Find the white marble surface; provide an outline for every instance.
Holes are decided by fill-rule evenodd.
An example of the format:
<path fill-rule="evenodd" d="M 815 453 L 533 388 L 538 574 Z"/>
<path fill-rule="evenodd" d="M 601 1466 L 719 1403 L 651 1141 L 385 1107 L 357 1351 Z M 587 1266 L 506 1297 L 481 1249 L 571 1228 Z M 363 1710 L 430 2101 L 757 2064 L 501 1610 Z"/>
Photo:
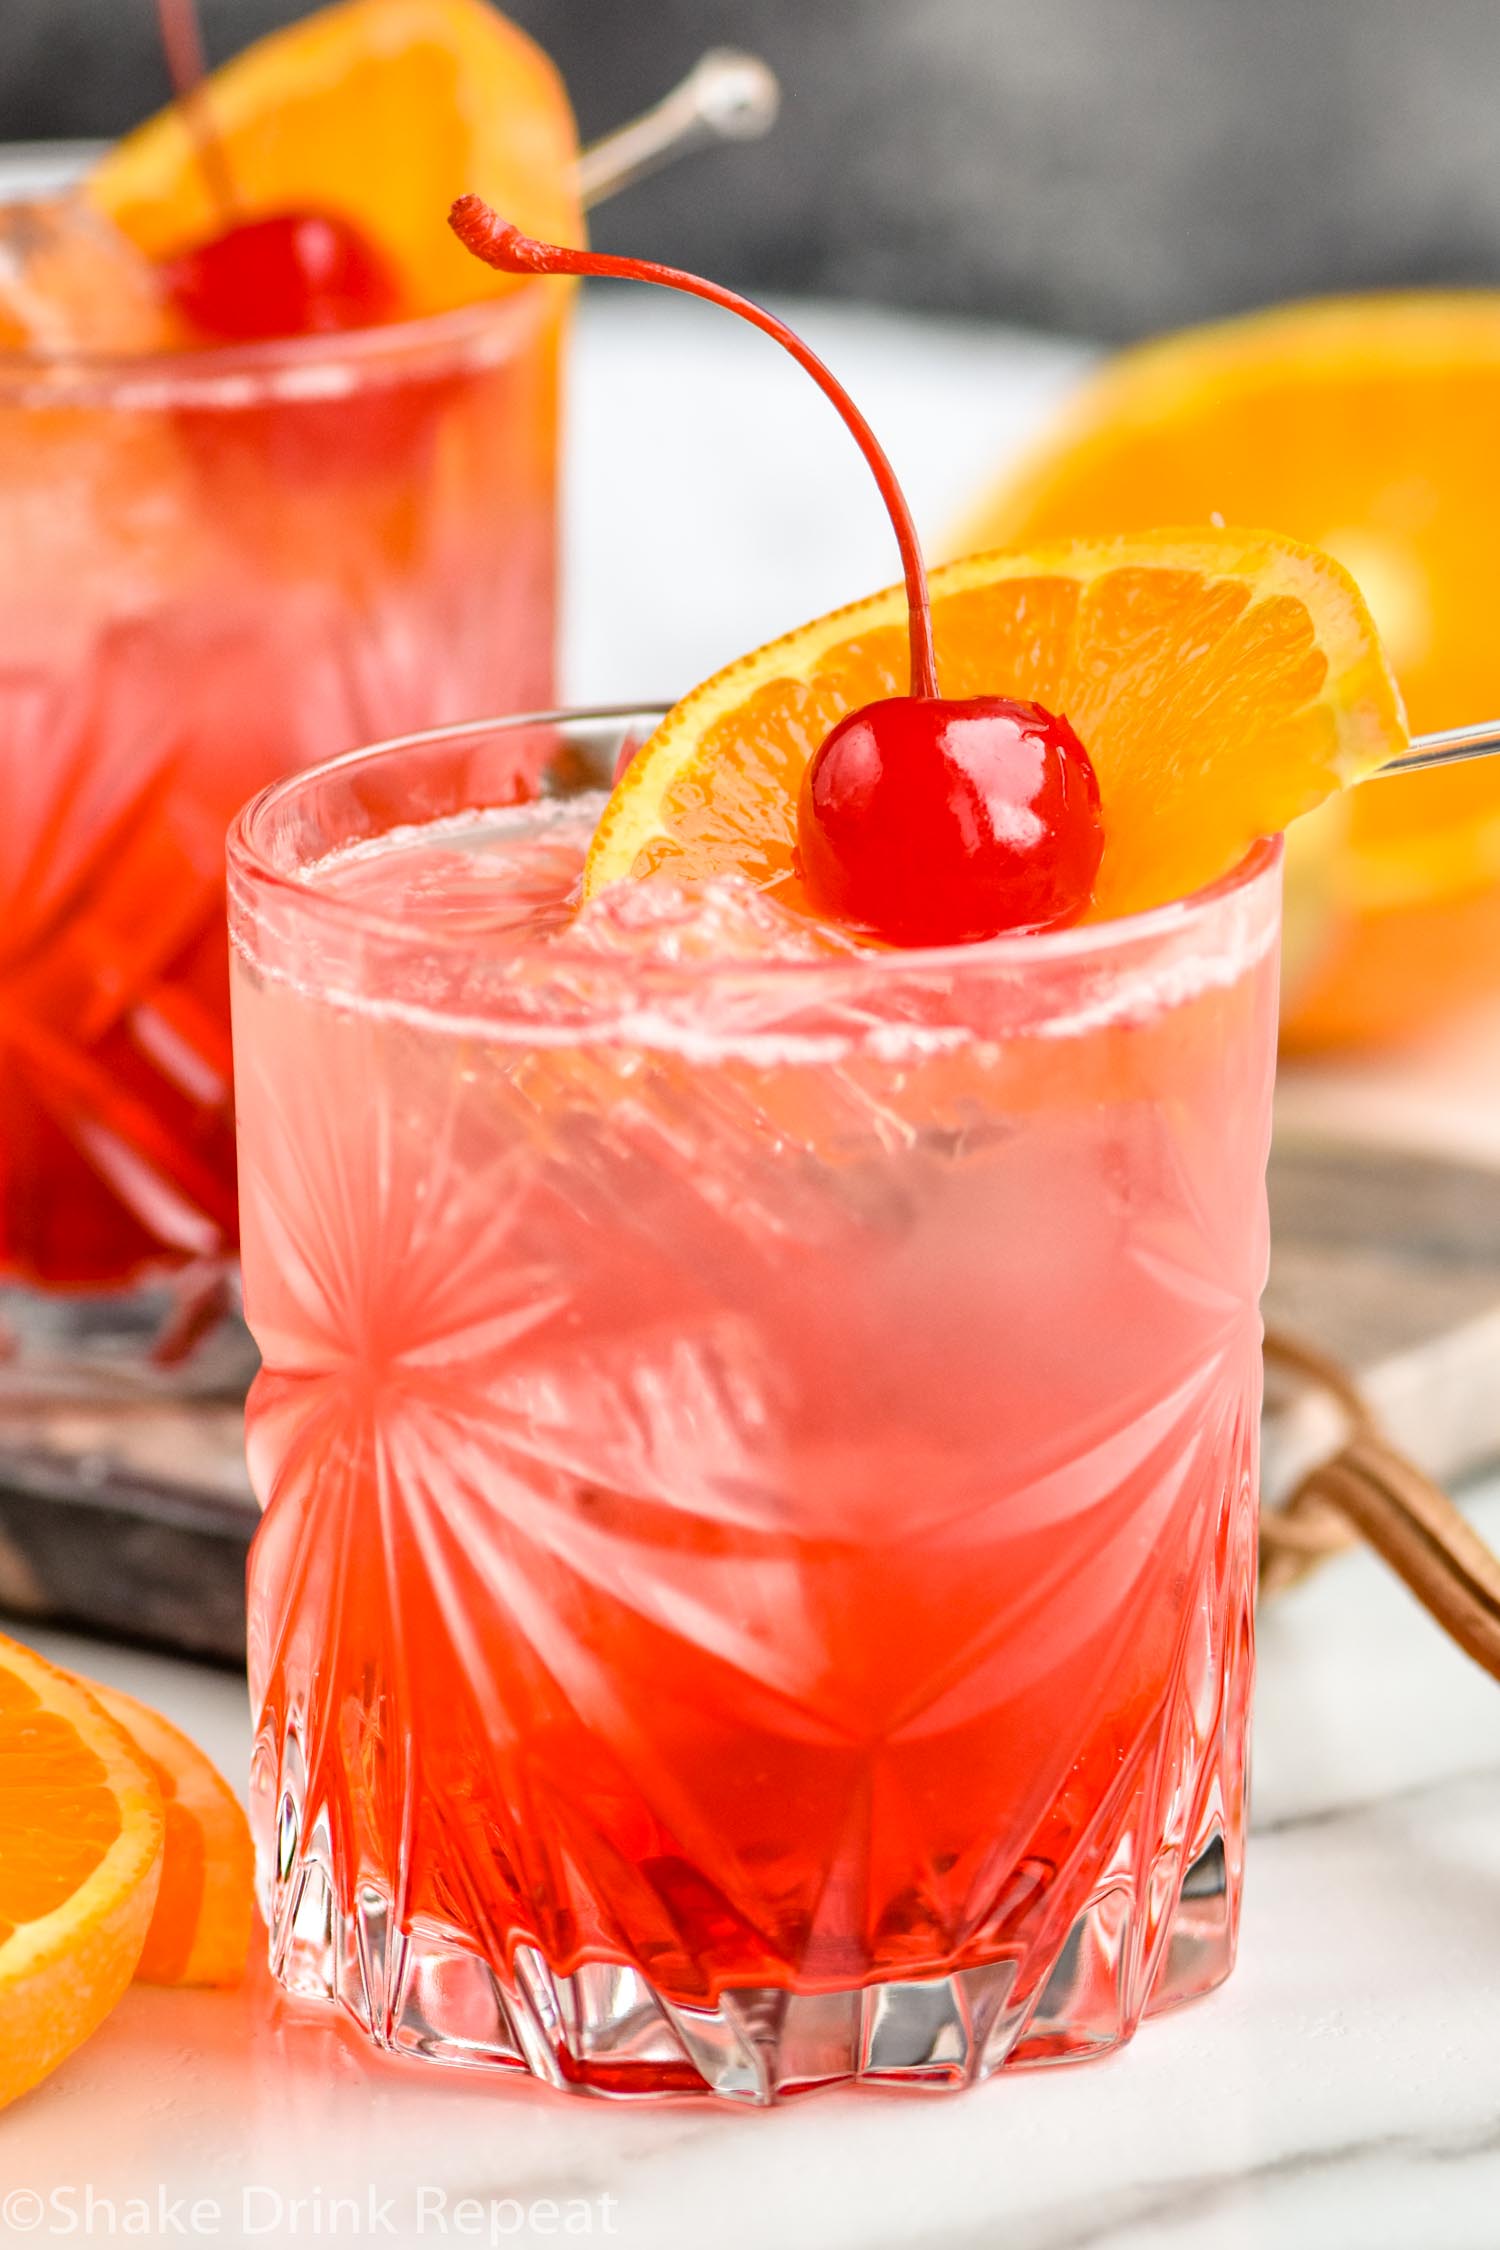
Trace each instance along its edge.
<path fill-rule="evenodd" d="M 752 2117 L 685 2105 L 626 2111 L 369 2059 L 330 2018 L 281 2020 L 260 1981 L 232 1997 L 134 1991 L 91 2045 L 0 2123 L 0 2242 L 108 2234 L 105 2204 L 86 2222 L 89 2189 L 152 2241 L 611 2240 L 643 2250 L 1158 2250 L 1492 2250 L 1500 2240 L 1500 1692 L 1452 1650 L 1378 1565 L 1355 1554 L 1279 1603 L 1263 1621 L 1253 1844 L 1240 1968 L 1222 1995 L 1148 2027 L 1124 2055 L 1087 2068 L 1006 2078 L 953 2100 L 832 2096 Z M 674 690 L 741 647 L 892 575 L 891 551 L 847 440 L 766 345 L 695 308 L 614 297 L 591 309 L 580 336 L 569 513 L 575 593 L 567 644 L 573 693 L 611 701 Z M 934 532 L 961 509 L 975 465 L 1017 441 L 1080 361 L 1075 350 L 973 329 L 811 307 L 804 323 L 867 404 Z M 1384 1129 L 1500 1156 L 1500 1016 L 1491 1028 L 1438 1036 L 1420 1066 L 1380 1066 L 1354 1082 L 1359 1111 Z M 49 1639 L 47 1648 L 158 1703 L 240 1775 L 248 1740 L 242 1689 L 226 1677 L 120 1650 Z M 1288 1107 L 1315 1119 L 1348 1114 L 1348 1083 L 1309 1073 L 1287 1087 Z M 1500 1484 L 1476 1502 L 1477 1518 L 1500 1540 Z"/>

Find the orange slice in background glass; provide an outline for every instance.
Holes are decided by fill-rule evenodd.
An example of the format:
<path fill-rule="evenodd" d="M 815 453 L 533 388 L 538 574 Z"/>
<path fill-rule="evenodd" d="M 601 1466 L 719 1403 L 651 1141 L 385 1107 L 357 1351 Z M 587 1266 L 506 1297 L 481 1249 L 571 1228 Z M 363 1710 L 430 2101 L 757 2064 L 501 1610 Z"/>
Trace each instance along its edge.
<path fill-rule="evenodd" d="M 1326 556 L 1269 534 L 1162 532 L 963 558 L 932 573 L 931 586 L 940 686 L 948 698 L 998 692 L 1036 700 L 1071 720 L 1095 764 L 1106 839 L 1092 919 L 1134 912 L 1186 894 L 1228 872 L 1260 836 L 1279 832 L 1335 791 L 1394 756 L 1407 741 L 1401 702 L 1369 613 L 1347 571 Z M 731 871 L 792 896 L 796 801 L 804 767 L 842 714 L 907 686 L 906 607 L 896 587 L 809 624 L 729 666 L 678 704 L 633 759 L 608 802 L 587 860 L 585 892 L 663 872 L 692 881 Z"/>
<path fill-rule="evenodd" d="M 90 1682 L 90 1691 L 146 1758 L 161 1791 L 165 1815 L 165 1848 L 156 1905 L 135 1974 L 137 1981 L 176 1986 L 233 1986 L 244 1974 L 253 1919 L 253 1853 L 246 1815 L 233 1791 L 198 1746 L 152 1709 L 122 1691 Z"/>
<path fill-rule="evenodd" d="M 576 185 L 577 135 L 565 88 L 554 66 L 529 38 L 482 0 L 344 0 L 258 42 L 208 78 L 203 95 L 233 183 L 239 219 L 301 210 L 348 218 L 388 258 L 403 281 L 407 316 L 440 312 L 518 286 L 469 257 L 446 226 L 448 206 L 461 192 L 476 191 L 535 235 L 574 244 L 584 238 Z M 143 125 L 104 156 L 85 187 L 92 204 L 155 262 L 216 235 L 226 222 L 206 183 L 190 126 L 175 106 Z"/>
<path fill-rule="evenodd" d="M 1062 535 L 1133 531 L 1161 520 L 1265 524 L 1331 551 L 1351 569 L 1379 623 L 1416 730 L 1444 728 L 1500 713 L 1500 648 L 1493 626 L 1494 537 L 1500 506 L 1500 292 L 1384 296 L 1296 305 L 1167 338 L 1110 360 L 964 525 L 956 545 L 1025 544 Z M 1500 763 L 1480 762 L 1364 790 L 1288 859 L 1289 911 L 1304 934 L 1300 973 L 1287 979 L 1288 1033 L 1295 1043 L 1330 1043 L 1391 1036 L 1500 983 Z"/>
<path fill-rule="evenodd" d="M 85 1687 L 15 1643 L 0 1637 L 0 2107 L 27 2091 L 87 2039 L 122 1996 L 139 1962 L 157 1896 L 165 1833 L 161 1794 L 146 1760 Z"/>

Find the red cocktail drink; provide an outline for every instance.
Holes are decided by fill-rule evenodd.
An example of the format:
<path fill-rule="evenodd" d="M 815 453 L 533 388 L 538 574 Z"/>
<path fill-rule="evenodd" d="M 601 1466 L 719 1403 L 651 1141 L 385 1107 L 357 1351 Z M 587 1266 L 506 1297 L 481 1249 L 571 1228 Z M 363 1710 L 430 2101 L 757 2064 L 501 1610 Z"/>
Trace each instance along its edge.
<path fill-rule="evenodd" d="M 942 949 L 869 950 L 733 880 L 615 886 L 576 913 L 575 883 L 598 800 L 531 800 L 535 773 L 607 772 L 627 726 L 580 719 L 395 746 L 273 789 L 236 826 L 231 852 L 247 1314 L 265 1359 L 250 1411 L 251 1470 L 266 1511 L 251 1570 L 256 1821 L 275 1968 L 293 1990 L 339 1997 L 382 2045 L 614 2092 L 701 2090 L 756 2100 L 834 2080 L 957 2083 L 1005 2065 L 1092 2053 L 1130 2036 L 1143 2012 L 1209 1989 L 1231 1966 L 1240 1893 L 1251 1637 L 1265 1162 L 1273 1069 L 1280 854 L 1268 844 L 1211 891 L 1123 921 Z"/>
<path fill-rule="evenodd" d="M 0 1089 L 0 1279 L 55 1290 L 113 1288 L 233 1251 L 235 1204 L 222 879 L 223 832 L 235 808 L 268 779 L 387 731 L 548 699 L 553 684 L 555 380 L 564 303 L 525 289 L 505 300 L 357 334 L 113 359 L 0 354 Z"/>
<path fill-rule="evenodd" d="M 347 0 L 279 29 L 205 78 L 192 0 L 157 0 L 177 100 L 52 193 L 27 170 L 0 211 L 0 1283 L 13 1385 L 86 1382 L 99 1332 L 145 1344 L 168 1359 L 228 1290 L 236 1230 L 222 851 L 229 818 L 269 780 L 383 734 L 548 700 L 553 690 L 555 478 L 559 347 L 568 307 L 560 294 L 482 274 L 441 225 L 446 198 L 476 175 L 575 234 L 577 140 L 564 87 L 540 50 L 482 0 Z M 116 1301 L 90 1310 L 66 1301 L 96 1291 Z"/>

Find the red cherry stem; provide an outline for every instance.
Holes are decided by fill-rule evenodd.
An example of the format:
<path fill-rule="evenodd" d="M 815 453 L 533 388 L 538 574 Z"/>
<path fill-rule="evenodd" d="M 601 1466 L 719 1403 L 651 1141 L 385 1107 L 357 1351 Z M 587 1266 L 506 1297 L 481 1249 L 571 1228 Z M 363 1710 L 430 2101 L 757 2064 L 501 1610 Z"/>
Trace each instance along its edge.
<path fill-rule="evenodd" d="M 795 333 L 764 308 L 726 288 L 666 265 L 537 242 L 500 218 L 479 196 L 467 194 L 452 205 L 449 224 L 466 248 L 488 265 L 509 274 L 570 275 L 637 280 L 676 290 L 730 310 L 776 340 L 816 382 L 841 415 L 872 471 L 891 521 L 901 555 L 909 613 L 911 695 L 935 699 L 938 693 L 929 589 L 916 528 L 892 465 L 866 420 L 829 369 Z"/>
<path fill-rule="evenodd" d="M 226 227 L 237 217 L 237 202 L 232 175 L 204 88 L 207 71 L 195 0 L 156 0 L 159 33 L 174 94 L 191 138 L 209 195 Z"/>

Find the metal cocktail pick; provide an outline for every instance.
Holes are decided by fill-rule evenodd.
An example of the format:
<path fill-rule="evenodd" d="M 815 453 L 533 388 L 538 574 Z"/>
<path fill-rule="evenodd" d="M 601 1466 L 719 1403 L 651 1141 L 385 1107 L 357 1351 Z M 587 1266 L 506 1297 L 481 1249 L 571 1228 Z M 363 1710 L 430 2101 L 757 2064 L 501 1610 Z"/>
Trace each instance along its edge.
<path fill-rule="evenodd" d="M 781 89 L 769 65 L 751 54 L 718 47 L 705 53 L 681 84 L 648 111 L 581 151 L 576 175 L 584 207 L 592 207 L 682 155 L 720 141 L 753 140 L 768 132 L 778 116 Z"/>
<path fill-rule="evenodd" d="M 1465 762 L 1500 752 L 1500 718 L 1414 737 L 1405 751 L 1379 768 L 1371 779 Z"/>

